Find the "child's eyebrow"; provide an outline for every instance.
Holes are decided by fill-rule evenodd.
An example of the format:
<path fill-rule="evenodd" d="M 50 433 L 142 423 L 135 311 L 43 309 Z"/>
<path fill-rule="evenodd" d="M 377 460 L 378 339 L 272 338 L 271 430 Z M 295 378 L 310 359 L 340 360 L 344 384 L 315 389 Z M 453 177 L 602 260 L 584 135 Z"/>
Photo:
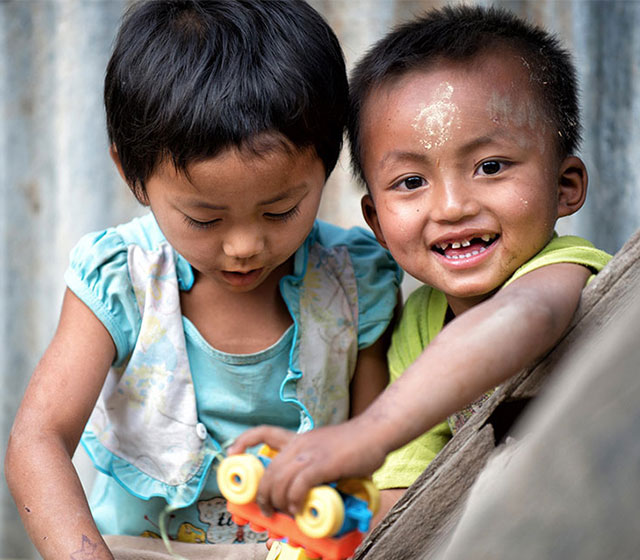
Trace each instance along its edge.
<path fill-rule="evenodd" d="M 462 154 L 466 154 L 488 145 L 506 142 L 513 143 L 515 141 L 511 134 L 504 130 L 499 130 L 489 134 L 475 138 L 460 147 L 458 152 Z"/>
<path fill-rule="evenodd" d="M 285 200 L 290 200 L 307 190 L 307 183 L 303 182 L 277 194 L 267 199 L 258 202 L 257 206 L 266 206 Z M 204 200 L 187 198 L 183 200 L 183 205 L 196 209 L 200 209 L 220 211 L 228 210 L 230 205 L 225 205 L 213 204 Z"/>
<path fill-rule="evenodd" d="M 480 148 L 494 144 L 499 144 L 503 145 L 506 142 L 510 144 L 516 144 L 517 140 L 506 130 L 499 129 L 490 133 L 474 138 L 461 146 L 457 150 L 458 154 L 464 156 Z M 393 150 L 385 154 L 380 160 L 378 164 L 378 168 L 384 170 L 387 166 L 396 164 L 398 162 L 405 162 L 421 164 L 427 164 L 433 159 L 429 154 L 427 148 L 425 151 Z"/>
<path fill-rule="evenodd" d="M 277 194 L 270 198 L 265 200 L 258 203 L 261 206 L 266 206 L 284 200 L 295 198 L 297 194 L 307 189 L 307 184 L 305 181 L 304 183 L 298 184 L 287 190 Z"/>
<path fill-rule="evenodd" d="M 193 208 L 199 209 L 214 210 L 226 210 L 229 206 L 211 204 L 207 202 L 199 200 L 191 201 L 193 200 L 186 200 L 184 204 Z"/>
<path fill-rule="evenodd" d="M 427 163 L 430 159 L 425 153 L 401 150 L 394 150 L 385 154 L 381 159 L 378 165 L 379 169 L 384 169 L 389 164 L 393 164 L 399 161 L 406 161 L 420 163 Z"/>

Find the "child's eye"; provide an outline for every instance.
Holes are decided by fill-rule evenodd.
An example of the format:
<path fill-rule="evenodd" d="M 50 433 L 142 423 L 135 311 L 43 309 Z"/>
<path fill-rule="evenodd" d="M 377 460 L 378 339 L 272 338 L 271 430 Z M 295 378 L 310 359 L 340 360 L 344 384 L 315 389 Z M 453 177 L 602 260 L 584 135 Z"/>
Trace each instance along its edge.
<path fill-rule="evenodd" d="M 397 188 L 399 187 L 404 188 L 408 190 L 414 190 L 423 187 L 427 185 L 427 183 L 425 179 L 419 176 L 410 176 L 400 181 L 393 186 Z"/>
<path fill-rule="evenodd" d="M 504 163 L 496 160 L 489 160 L 481 163 L 478 169 L 479 174 L 484 175 L 494 175 L 498 173 L 504 169 L 505 165 Z"/>
<path fill-rule="evenodd" d="M 220 221 L 219 219 L 216 219 L 208 221 L 202 221 L 196 220 L 190 217 L 185 215 L 184 217 L 186 222 L 188 226 L 193 227 L 199 229 L 207 229 L 211 227 L 216 223 Z"/>
<path fill-rule="evenodd" d="M 268 219 L 282 221 L 286 221 L 294 217 L 299 213 L 299 208 L 297 204 L 296 206 L 287 211 L 282 213 L 266 213 L 264 214 Z"/>

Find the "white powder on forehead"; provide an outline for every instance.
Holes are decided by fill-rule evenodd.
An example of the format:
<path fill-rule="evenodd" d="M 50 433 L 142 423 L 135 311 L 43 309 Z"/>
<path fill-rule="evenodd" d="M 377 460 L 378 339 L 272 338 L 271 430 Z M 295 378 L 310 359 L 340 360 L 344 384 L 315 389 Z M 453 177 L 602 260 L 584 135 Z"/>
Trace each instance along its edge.
<path fill-rule="evenodd" d="M 450 134 L 456 119 L 458 108 L 452 100 L 454 89 L 450 83 L 444 82 L 439 86 L 434 95 L 435 100 L 428 105 L 421 103 L 417 115 L 414 119 L 412 125 L 419 135 L 419 139 L 424 148 L 428 150 L 437 147 L 441 146 L 450 139 Z"/>

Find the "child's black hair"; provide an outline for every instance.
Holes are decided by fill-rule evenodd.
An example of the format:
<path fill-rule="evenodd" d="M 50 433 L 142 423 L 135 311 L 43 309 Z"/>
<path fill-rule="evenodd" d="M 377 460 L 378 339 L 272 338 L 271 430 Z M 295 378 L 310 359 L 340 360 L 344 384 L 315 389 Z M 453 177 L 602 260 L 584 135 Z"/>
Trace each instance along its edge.
<path fill-rule="evenodd" d="M 579 145 L 581 132 L 576 73 L 571 57 L 554 36 L 502 8 L 458 5 L 432 10 L 420 18 L 399 26 L 375 44 L 353 70 L 350 81 L 351 101 L 348 125 L 353 172 L 366 183 L 361 162 L 361 148 L 360 127 L 361 111 L 373 89 L 394 81 L 412 71 L 427 70 L 438 62 L 447 61 L 460 62 L 469 60 L 484 51 L 511 48 L 521 55 L 530 74 L 530 83 L 550 121 L 557 130 L 558 151 L 561 158 L 572 154 Z"/>
<path fill-rule="evenodd" d="M 154 0 L 134 4 L 125 15 L 106 72 L 104 93 L 109 141 L 116 149 L 128 184 L 139 199 L 145 201 L 145 182 L 165 157 L 183 172 L 191 162 L 211 157 L 230 147 L 261 150 L 254 141 L 261 133 L 275 133 L 290 142 L 294 149 L 313 148 L 323 162 L 327 177 L 335 166 L 342 144 L 348 101 L 348 89 L 344 59 L 336 36 L 321 16 L 303 0 Z"/>

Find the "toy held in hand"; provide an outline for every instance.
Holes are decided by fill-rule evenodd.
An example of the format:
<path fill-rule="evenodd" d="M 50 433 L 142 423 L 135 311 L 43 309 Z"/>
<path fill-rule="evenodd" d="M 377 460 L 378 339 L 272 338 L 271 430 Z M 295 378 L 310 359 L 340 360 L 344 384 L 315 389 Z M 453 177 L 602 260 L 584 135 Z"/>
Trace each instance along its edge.
<path fill-rule="evenodd" d="M 308 494 L 302 509 L 294 518 L 277 511 L 271 517 L 264 516 L 255 502 L 259 483 L 266 467 L 277 452 L 264 445 L 257 456 L 250 454 L 240 454 L 227 457 L 220 464 L 217 475 L 219 489 L 228 502 L 227 507 L 238 525 L 251 524 L 252 529 L 262 531 L 267 530 L 272 539 L 288 541 L 285 545 L 276 547 L 276 554 L 269 557 L 284 560 L 291 558 L 324 558 L 330 560 L 341 560 L 351 556 L 369 529 L 371 519 L 379 507 L 379 492 L 369 479 L 346 479 L 331 484 L 314 487 Z"/>

